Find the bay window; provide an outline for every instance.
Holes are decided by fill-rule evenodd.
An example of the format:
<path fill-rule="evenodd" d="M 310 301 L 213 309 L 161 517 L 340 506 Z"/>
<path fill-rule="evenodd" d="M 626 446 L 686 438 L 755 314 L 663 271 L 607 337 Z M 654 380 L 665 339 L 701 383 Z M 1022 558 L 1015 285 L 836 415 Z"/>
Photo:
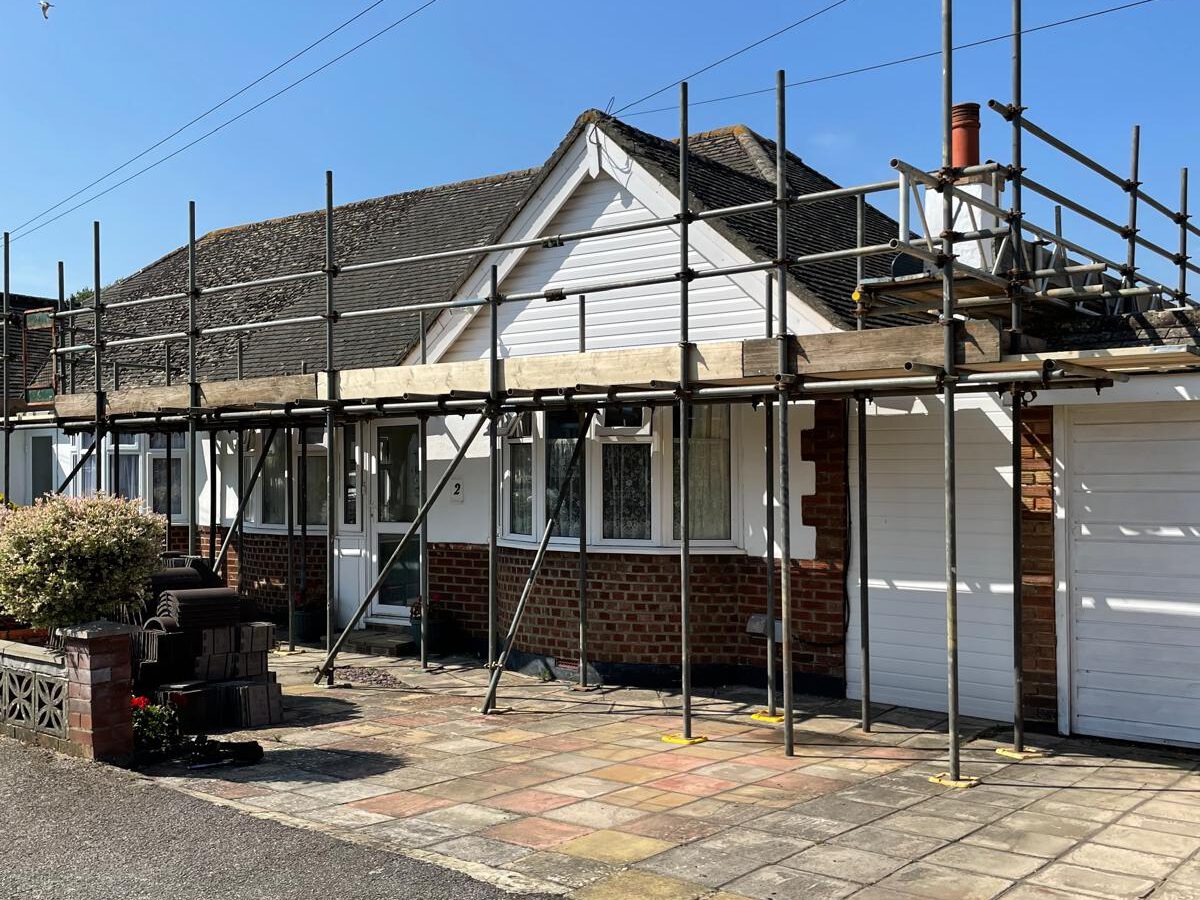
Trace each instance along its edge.
<path fill-rule="evenodd" d="M 307 514 L 307 525 L 323 526 L 328 522 L 327 489 L 328 454 L 324 426 L 307 426 L 294 429 L 289 460 L 287 433 L 280 428 L 272 441 L 260 474 L 257 489 L 257 511 L 250 519 L 256 524 L 270 526 L 286 526 L 287 520 L 288 490 L 291 494 L 294 527 L 299 527 Z M 256 432 L 250 439 L 249 456 L 257 455 L 266 441 L 266 432 Z M 301 476 L 305 490 L 301 491 Z"/>
<path fill-rule="evenodd" d="M 588 491 L 586 534 L 589 544 L 601 547 L 670 547 L 679 540 L 677 490 L 679 425 L 673 409 L 625 405 L 599 409 L 591 424 L 584 470 L 575 469 L 567 483 L 559 521 L 551 537 L 568 546 L 580 535 L 581 491 Z M 534 539 L 541 534 L 557 500 L 579 433 L 580 418 L 576 410 L 552 410 L 506 417 L 499 431 L 503 439 L 505 535 L 515 541 Z M 732 432 L 729 406 L 698 405 L 693 409 L 688 428 L 691 455 L 691 538 L 696 541 L 716 546 L 732 544 Z"/>

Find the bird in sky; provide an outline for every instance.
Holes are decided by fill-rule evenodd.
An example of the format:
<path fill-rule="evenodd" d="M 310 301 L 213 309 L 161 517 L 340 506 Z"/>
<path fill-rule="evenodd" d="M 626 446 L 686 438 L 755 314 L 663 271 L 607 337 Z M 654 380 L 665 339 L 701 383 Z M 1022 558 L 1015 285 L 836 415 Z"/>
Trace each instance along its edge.
<path fill-rule="evenodd" d="M 55 5 L 45 0 L 39 0 L 39 6 L 43 15 L 44 19 L 48 20 L 49 12 L 53 5 Z"/>

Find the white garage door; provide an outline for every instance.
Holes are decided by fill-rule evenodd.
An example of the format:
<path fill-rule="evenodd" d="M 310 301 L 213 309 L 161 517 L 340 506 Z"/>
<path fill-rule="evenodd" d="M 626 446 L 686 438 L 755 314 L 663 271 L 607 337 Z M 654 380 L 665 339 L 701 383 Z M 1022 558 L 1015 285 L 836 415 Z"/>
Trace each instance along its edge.
<path fill-rule="evenodd" d="M 942 407 L 938 398 L 906 399 L 871 404 L 868 428 L 869 563 L 872 700 L 933 710 L 946 709 L 945 572 Z M 964 714 L 1010 721 L 1012 709 L 1011 462 L 1009 413 L 988 396 L 962 395 L 956 420 L 958 449 L 960 709 Z M 860 698 L 857 528 L 855 520 L 848 580 L 851 614 L 847 645 L 847 694 Z M 857 467 L 856 426 L 852 417 L 850 474 L 852 519 L 857 513 Z"/>
<path fill-rule="evenodd" d="M 1068 471 L 1069 570 L 1072 726 L 1078 732 L 1110 737 L 1200 745 L 1200 403 L 1079 406 L 1070 410 Z"/>

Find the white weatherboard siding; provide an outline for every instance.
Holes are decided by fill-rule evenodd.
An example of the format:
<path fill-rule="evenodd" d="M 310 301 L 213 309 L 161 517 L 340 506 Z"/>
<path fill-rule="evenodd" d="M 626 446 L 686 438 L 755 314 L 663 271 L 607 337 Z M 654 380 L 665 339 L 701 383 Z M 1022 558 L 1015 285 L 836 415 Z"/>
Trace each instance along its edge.
<path fill-rule="evenodd" d="M 501 356 L 573 352 L 578 349 L 578 302 L 571 289 L 591 283 L 669 275 L 679 268 L 679 241 L 676 229 L 661 228 L 568 244 L 559 248 L 529 250 L 500 286 L 505 294 L 540 291 L 552 285 L 568 291 L 566 300 L 504 304 L 500 308 Z M 602 349 L 671 344 L 679 340 L 679 286 L 674 284 L 609 291 L 586 298 L 587 349 Z M 765 326 L 764 296 L 750 297 L 728 277 L 698 280 L 691 284 L 689 306 L 690 339 L 697 342 L 762 337 Z M 610 176 L 603 174 L 594 179 L 585 179 L 554 216 L 545 233 L 556 233 L 626 224 L 654 218 L 650 210 Z M 486 358 L 490 341 L 487 315 L 477 315 L 440 360 L 446 362 Z M 723 264 L 705 257 L 693 247 L 688 265 L 699 270 Z"/>
<path fill-rule="evenodd" d="M 1072 730 L 1107 737 L 1200 745 L 1200 403 L 1149 403 L 1136 405 L 1097 405 L 1070 409 L 1066 463 L 1066 512 L 1069 538 L 1066 595 L 1069 601 Z"/>
<path fill-rule="evenodd" d="M 868 460 L 871 673 L 873 701 L 945 711 L 947 694 L 942 406 L 939 398 L 885 400 L 869 407 Z M 1010 490 L 1011 486 L 1010 415 L 992 398 L 974 394 L 957 398 L 960 709 L 963 714 L 1006 720 L 1011 719 L 1012 697 Z M 853 525 L 848 584 L 851 614 L 847 642 L 847 694 L 860 698 L 861 661 L 859 648 L 857 479 L 856 410 L 851 405 L 849 476 Z"/>

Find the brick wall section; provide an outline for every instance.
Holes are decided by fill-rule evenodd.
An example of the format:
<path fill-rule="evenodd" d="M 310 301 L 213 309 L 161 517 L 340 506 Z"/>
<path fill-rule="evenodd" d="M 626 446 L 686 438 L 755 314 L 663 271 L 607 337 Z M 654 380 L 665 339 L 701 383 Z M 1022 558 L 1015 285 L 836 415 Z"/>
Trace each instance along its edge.
<path fill-rule="evenodd" d="M 1032 722 L 1055 722 L 1057 718 L 1056 628 L 1055 609 L 1053 465 L 1053 407 L 1035 407 L 1023 410 L 1021 441 L 1022 465 L 1022 568 L 1023 704 L 1027 719 Z"/>
<path fill-rule="evenodd" d="M 846 624 L 847 505 L 845 407 L 841 401 L 821 401 L 816 404 L 814 428 L 802 432 L 803 459 L 816 464 L 815 494 L 802 498 L 805 524 L 816 528 L 816 553 L 812 559 L 793 560 L 791 576 L 796 627 L 795 672 L 844 681 L 844 639 Z M 589 553 L 589 655 L 594 662 L 675 666 L 679 665 L 679 560 L 676 554 Z M 698 665 L 764 667 L 762 639 L 745 633 L 748 616 L 766 610 L 767 567 L 765 560 L 738 555 L 694 554 L 691 561 L 693 662 Z M 574 552 L 549 552 L 527 611 L 518 646 L 525 651 L 572 661 L 577 657 L 578 565 Z M 434 603 L 475 642 L 486 639 L 487 555 L 485 546 L 462 544 L 438 544 L 431 547 L 430 582 Z M 501 548 L 499 575 L 499 613 L 501 630 L 509 623 L 534 553 L 531 549 Z"/>
<path fill-rule="evenodd" d="M 816 402 L 813 428 L 802 432 L 802 459 L 815 464 L 815 493 L 802 499 L 803 523 L 816 529 L 815 558 L 800 561 L 793 585 L 797 600 L 795 615 L 798 623 L 797 638 L 800 649 L 795 661 L 799 670 L 845 677 L 845 635 L 847 627 L 846 570 L 849 554 L 847 455 L 847 405 L 842 401 L 829 400 Z"/>
<path fill-rule="evenodd" d="M 285 610 L 287 605 L 287 534 L 247 532 L 244 536 L 244 560 L 238 558 L 236 533 L 228 551 L 228 584 L 232 587 L 240 586 L 243 594 L 263 611 Z M 304 592 L 300 593 L 301 541 L 298 529 L 295 536 L 293 565 L 297 607 L 305 605 L 325 607 L 326 540 L 323 534 L 309 535 L 305 547 L 306 578 Z M 180 552 L 187 550 L 187 525 L 172 527 L 171 549 Z M 209 528 L 205 525 L 198 529 L 199 553 L 207 559 L 209 552 Z M 215 542 L 217 553 L 228 529 L 218 525 Z"/>

